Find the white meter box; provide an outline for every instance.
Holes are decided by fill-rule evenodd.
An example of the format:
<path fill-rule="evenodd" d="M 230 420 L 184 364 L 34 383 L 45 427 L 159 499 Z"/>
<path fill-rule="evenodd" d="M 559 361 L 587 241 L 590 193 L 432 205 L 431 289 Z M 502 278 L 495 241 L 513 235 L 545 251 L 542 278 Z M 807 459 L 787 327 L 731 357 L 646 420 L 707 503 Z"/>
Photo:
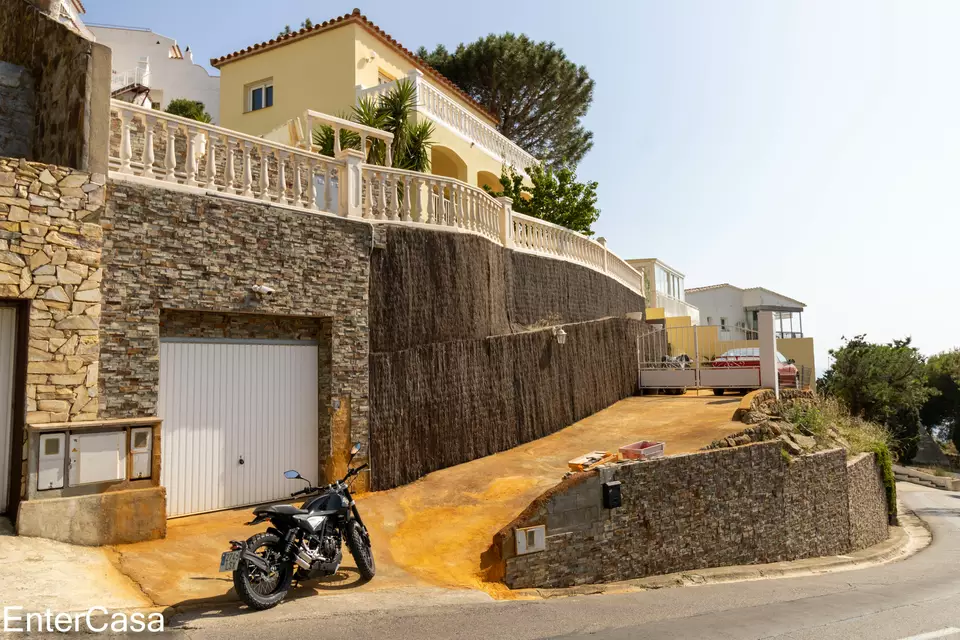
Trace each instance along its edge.
<path fill-rule="evenodd" d="M 41 491 L 53 489 L 59 489 L 63 487 L 64 479 L 66 444 L 66 433 L 49 433 L 40 435 L 39 442 L 39 455 L 37 489 Z"/>
<path fill-rule="evenodd" d="M 74 486 L 124 480 L 126 476 L 126 443 L 127 435 L 125 430 L 90 433 L 71 433 L 69 455 L 70 462 L 68 484 Z"/>
<path fill-rule="evenodd" d="M 131 479 L 142 479 L 151 477 L 152 459 L 152 449 L 153 431 L 151 427 L 145 427 L 143 428 L 132 428 L 130 434 L 130 452 L 132 457 L 131 472 Z"/>

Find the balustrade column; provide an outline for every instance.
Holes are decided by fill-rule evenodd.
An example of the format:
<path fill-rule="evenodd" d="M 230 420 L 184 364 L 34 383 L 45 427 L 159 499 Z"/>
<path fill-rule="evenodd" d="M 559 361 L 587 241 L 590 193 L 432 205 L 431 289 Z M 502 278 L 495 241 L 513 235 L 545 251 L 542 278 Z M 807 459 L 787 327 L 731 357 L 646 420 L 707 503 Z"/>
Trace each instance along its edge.
<path fill-rule="evenodd" d="M 143 166 L 141 175 L 148 178 L 155 178 L 154 164 L 155 160 L 154 139 L 154 128 L 158 119 L 153 116 L 145 116 L 145 129 L 144 146 L 142 158 L 142 162 Z"/>
<path fill-rule="evenodd" d="M 216 180 L 217 167 L 216 162 L 216 138 L 211 134 L 207 134 L 206 165 L 205 169 L 206 177 L 205 186 L 209 189 L 217 189 Z"/>
<path fill-rule="evenodd" d="M 269 160 L 270 154 L 266 152 L 262 146 L 257 145 L 257 149 L 260 162 L 259 190 L 258 197 L 263 200 L 269 200 Z"/>
<path fill-rule="evenodd" d="M 241 195 L 248 197 L 253 197 L 252 182 L 252 176 L 251 155 L 252 143 L 247 141 L 242 141 L 242 162 L 243 160 L 242 188 Z"/>
<path fill-rule="evenodd" d="M 606 240 L 602 237 L 598 237 L 597 240 L 598 244 L 600 244 L 602 248 L 602 269 L 605 274 L 608 270 L 608 251 L 606 247 Z"/>
<path fill-rule="evenodd" d="M 316 165 L 315 160 L 311 159 L 308 162 L 308 171 L 307 175 L 308 187 L 308 197 L 309 199 L 308 208 L 314 210 L 317 208 L 316 174 L 315 176 Z"/>
<path fill-rule="evenodd" d="M 282 151 L 277 151 L 276 156 L 278 163 L 278 176 L 277 201 L 285 204 L 288 203 L 285 167 L 286 158 L 288 154 Z"/>
<path fill-rule="evenodd" d="M 176 133 L 179 126 L 176 122 L 166 121 L 165 126 L 167 137 L 166 143 L 165 166 L 165 175 L 164 179 L 169 182 L 178 182 L 175 175 L 176 163 L 176 153 L 175 149 Z"/>
<path fill-rule="evenodd" d="M 226 162 L 225 167 L 224 190 L 228 192 L 232 190 L 236 192 L 235 183 L 236 176 L 235 173 L 235 161 L 233 143 L 231 138 L 224 136 L 224 150 Z"/>
<path fill-rule="evenodd" d="M 122 173 L 132 173 L 131 164 L 132 151 L 131 136 L 131 125 L 132 115 L 129 111 L 121 110 L 120 117 L 121 122 L 120 129 L 121 134 L 120 147 L 120 162 L 119 171 Z"/>
<path fill-rule="evenodd" d="M 193 127 L 188 125 L 185 130 L 186 132 L 185 148 L 186 160 L 186 179 L 185 184 L 192 186 L 196 186 L 199 184 L 197 180 L 197 175 L 198 131 Z"/>
<path fill-rule="evenodd" d="M 295 154 L 291 156 L 294 173 L 294 183 L 293 190 L 294 204 L 297 206 L 302 206 L 303 204 L 302 178 L 301 171 L 301 158 Z"/>

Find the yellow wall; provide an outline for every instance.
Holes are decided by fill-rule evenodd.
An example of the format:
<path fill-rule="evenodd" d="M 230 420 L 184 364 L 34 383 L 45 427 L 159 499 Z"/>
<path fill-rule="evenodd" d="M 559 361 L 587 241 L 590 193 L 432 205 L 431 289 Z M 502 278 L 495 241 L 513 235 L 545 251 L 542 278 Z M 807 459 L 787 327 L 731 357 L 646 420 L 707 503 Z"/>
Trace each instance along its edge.
<path fill-rule="evenodd" d="M 333 115 L 347 114 L 355 103 L 357 86 L 370 87 L 377 85 L 379 72 L 400 79 L 416 68 L 414 64 L 361 26 L 349 24 L 221 65 L 219 126 L 254 135 L 264 135 L 310 109 Z M 498 189 L 503 164 L 443 125 L 434 122 L 434 144 L 442 149 L 440 155 L 453 154 L 463 163 L 454 173 L 453 168 L 460 163 L 441 157 L 437 173 L 458 178 L 471 184 L 480 186 L 494 176 L 492 187 Z M 245 86 L 269 78 L 273 80 L 274 106 L 245 114 Z M 476 107 L 430 76 L 424 76 L 427 81 L 486 123 L 493 125 Z M 417 119 L 427 119 L 418 113 Z"/>
<path fill-rule="evenodd" d="M 786 358 L 794 360 L 797 367 L 805 366 L 815 372 L 814 347 L 813 338 L 805 337 L 806 338 L 777 339 L 777 348 Z M 815 381 L 811 375 L 811 384 Z"/>
<path fill-rule="evenodd" d="M 645 315 L 646 319 L 651 320 L 660 320 L 665 319 L 664 310 L 663 308 L 652 308 L 648 307 L 645 311 Z"/>
<path fill-rule="evenodd" d="M 351 53 L 355 47 L 355 25 L 348 25 L 313 37 L 303 38 L 273 49 L 220 66 L 220 126 L 254 135 L 262 135 L 310 109 L 334 115 L 348 111 L 355 101 L 354 59 Z M 272 77 L 274 86 L 273 106 L 245 114 L 245 85 Z"/>

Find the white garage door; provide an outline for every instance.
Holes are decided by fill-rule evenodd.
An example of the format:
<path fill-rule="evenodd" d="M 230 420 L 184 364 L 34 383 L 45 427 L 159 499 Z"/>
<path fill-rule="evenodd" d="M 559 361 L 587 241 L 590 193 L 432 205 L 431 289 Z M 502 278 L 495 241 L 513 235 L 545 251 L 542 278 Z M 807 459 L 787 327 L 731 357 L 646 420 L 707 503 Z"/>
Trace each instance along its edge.
<path fill-rule="evenodd" d="M 167 489 L 167 515 L 178 516 L 283 499 L 303 485 L 283 478 L 284 470 L 294 469 L 313 482 L 318 482 L 318 348 L 316 343 L 301 341 L 243 341 L 173 338 L 161 340 L 160 365 L 159 417 L 163 419 L 161 482 Z"/>

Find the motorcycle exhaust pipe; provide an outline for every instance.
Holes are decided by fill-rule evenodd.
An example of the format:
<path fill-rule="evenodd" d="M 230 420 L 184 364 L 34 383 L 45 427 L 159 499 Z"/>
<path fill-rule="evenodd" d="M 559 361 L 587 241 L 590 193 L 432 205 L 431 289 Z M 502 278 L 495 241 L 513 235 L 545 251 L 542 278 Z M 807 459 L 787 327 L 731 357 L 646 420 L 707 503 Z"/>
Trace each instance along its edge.
<path fill-rule="evenodd" d="M 294 559 L 297 565 L 305 571 L 309 571 L 312 563 L 311 560 L 300 552 L 295 555 Z"/>

